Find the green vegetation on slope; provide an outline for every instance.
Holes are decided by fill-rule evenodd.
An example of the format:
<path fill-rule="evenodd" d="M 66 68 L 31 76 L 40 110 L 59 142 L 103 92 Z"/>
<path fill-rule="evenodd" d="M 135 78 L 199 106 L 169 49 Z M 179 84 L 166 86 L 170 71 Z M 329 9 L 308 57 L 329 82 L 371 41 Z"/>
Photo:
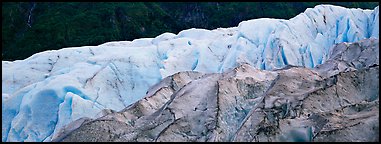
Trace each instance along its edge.
<path fill-rule="evenodd" d="M 194 27 L 195 28 L 215 29 L 221 27 L 232 27 L 237 26 L 240 21 L 264 17 L 271 18 L 277 18 L 288 19 L 293 17 L 302 12 L 307 8 L 311 8 L 319 4 L 332 4 L 347 7 L 371 9 L 380 4 L 376 2 L 274 2 L 270 3 L 262 2 L 192 2 L 187 3 L 171 2 L 129 2 L 107 3 L 67 2 L 39 2 L 35 3 L 23 2 L 2 2 L 2 60 L 11 60 L 24 59 L 35 53 L 47 50 L 54 50 L 66 47 L 82 46 L 87 45 L 97 45 L 111 41 L 123 41 L 146 37 L 154 37 L 165 32 L 177 33 L 182 30 Z"/>

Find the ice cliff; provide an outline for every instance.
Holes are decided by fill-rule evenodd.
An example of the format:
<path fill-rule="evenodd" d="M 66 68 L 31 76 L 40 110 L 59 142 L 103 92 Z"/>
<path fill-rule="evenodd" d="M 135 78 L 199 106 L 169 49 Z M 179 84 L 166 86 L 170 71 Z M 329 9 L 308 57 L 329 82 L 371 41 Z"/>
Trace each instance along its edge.
<path fill-rule="evenodd" d="M 180 72 L 165 78 L 161 82 L 150 89 L 147 96 L 121 111 L 104 110 L 104 116 L 94 120 L 84 118 L 71 123 L 61 130 L 53 141 L 76 142 L 122 141 L 155 142 L 172 141 L 176 142 L 191 141 L 203 142 L 208 141 L 216 142 L 223 141 L 270 142 L 279 141 L 303 142 L 320 141 L 362 142 L 379 141 L 379 40 L 372 38 L 353 43 L 342 43 L 335 45 L 329 59 L 324 63 L 312 69 L 303 67 L 291 66 L 274 70 L 258 70 L 247 64 L 243 64 L 229 71 L 221 73 L 206 74 L 192 71 Z"/>
<path fill-rule="evenodd" d="M 312 68 L 328 60 L 333 44 L 344 42 L 353 42 L 372 37 L 379 38 L 379 6 L 373 10 L 351 9 L 329 5 L 320 5 L 311 8 L 289 20 L 263 18 L 241 22 L 238 27 L 214 29 L 216 30 L 194 29 L 184 30 L 177 34 L 165 33 L 154 38 L 144 38 L 131 41 L 111 42 L 96 46 L 88 46 L 41 52 L 26 59 L 11 62 L 2 60 L 2 141 L 48 141 L 57 136 L 59 129 L 71 122 L 83 117 L 98 118 L 102 109 L 109 109 L 119 111 L 145 96 L 149 88 L 166 77 L 182 71 L 193 71 L 205 73 L 220 73 L 228 71 L 242 64 L 247 64 L 255 68 L 270 70 L 284 67 L 288 65 L 301 66 Z"/>

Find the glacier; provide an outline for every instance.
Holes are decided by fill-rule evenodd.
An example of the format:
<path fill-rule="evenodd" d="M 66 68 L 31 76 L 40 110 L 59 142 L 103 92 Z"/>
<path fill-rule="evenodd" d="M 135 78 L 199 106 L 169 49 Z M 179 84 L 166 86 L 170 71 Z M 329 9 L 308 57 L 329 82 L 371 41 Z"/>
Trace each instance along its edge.
<path fill-rule="evenodd" d="M 379 38 L 379 5 L 372 10 L 352 9 L 330 5 L 318 5 L 288 20 L 265 18 L 243 21 L 237 27 L 221 28 L 210 30 L 193 28 L 181 31 L 177 34 L 169 33 L 164 33 L 154 38 L 143 38 L 130 41 L 122 41 L 110 42 L 96 46 L 89 46 L 66 48 L 38 53 L 24 60 L 8 61 L 2 61 L 2 141 L 49 141 L 54 138 L 61 128 L 71 122 L 83 117 L 96 118 L 103 109 L 108 109 L 119 111 L 145 96 L 149 88 L 168 76 L 183 71 L 196 71 L 206 73 L 220 73 L 231 69 L 241 64 L 248 64 L 259 69 L 269 70 L 282 68 L 288 65 L 302 66 L 312 68 L 327 61 L 331 49 L 334 44 L 344 42 L 353 42 L 372 37 Z"/>

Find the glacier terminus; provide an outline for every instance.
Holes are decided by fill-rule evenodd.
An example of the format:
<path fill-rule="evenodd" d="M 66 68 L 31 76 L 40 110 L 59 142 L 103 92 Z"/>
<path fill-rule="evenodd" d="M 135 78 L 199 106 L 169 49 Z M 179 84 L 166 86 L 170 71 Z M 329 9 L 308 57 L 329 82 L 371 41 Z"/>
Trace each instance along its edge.
<path fill-rule="evenodd" d="M 237 27 L 221 28 L 210 30 L 193 28 L 181 31 L 177 34 L 169 33 L 164 33 L 154 38 L 143 38 L 130 41 L 118 41 L 105 43 L 97 46 L 89 46 L 65 48 L 58 50 L 40 52 L 24 60 L 8 61 L 2 61 L 2 141 L 50 141 L 56 137 L 62 127 L 82 117 L 99 118 L 103 109 L 110 109 L 118 112 L 146 96 L 150 88 L 165 78 L 179 72 L 188 71 L 207 73 L 221 73 L 231 70 L 240 65 L 245 64 L 257 69 L 266 70 L 282 69 L 288 65 L 314 68 L 328 60 L 333 46 L 338 43 L 347 42 L 355 42 L 368 38 L 379 38 L 379 6 L 371 10 L 367 10 L 328 5 L 319 5 L 313 8 L 309 8 L 302 13 L 288 20 L 267 18 L 255 19 L 241 22 Z"/>

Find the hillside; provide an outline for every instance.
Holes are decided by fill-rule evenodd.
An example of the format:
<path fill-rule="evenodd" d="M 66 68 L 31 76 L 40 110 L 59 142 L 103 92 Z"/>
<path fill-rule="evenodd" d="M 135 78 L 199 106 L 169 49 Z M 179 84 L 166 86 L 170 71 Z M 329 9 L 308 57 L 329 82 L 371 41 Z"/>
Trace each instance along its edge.
<path fill-rule="evenodd" d="M 339 86 L 345 87 L 341 93 L 347 93 L 352 94 L 345 100 L 333 97 L 327 98 L 339 99 L 339 105 L 332 105 L 327 101 L 320 102 L 323 108 L 342 106 L 378 99 L 378 80 L 379 50 L 379 7 L 370 10 L 354 9 L 331 5 L 317 5 L 288 20 L 283 19 L 263 18 L 242 21 L 236 27 L 220 28 L 210 30 L 194 28 L 182 30 L 178 34 L 166 33 L 150 38 L 142 38 L 131 41 L 114 41 L 95 46 L 86 46 L 66 48 L 41 52 L 23 60 L 9 61 L 2 61 L 2 141 L 50 141 L 60 136 L 62 128 L 74 121 L 86 118 L 95 119 L 100 117 L 104 111 L 120 111 L 127 108 L 146 98 L 162 88 L 163 95 L 154 98 L 153 102 L 166 102 L 172 91 L 166 86 L 166 82 L 172 83 L 174 89 L 180 88 L 200 73 L 204 75 L 206 79 L 195 80 L 178 97 L 186 99 L 177 105 L 193 105 L 205 96 L 211 94 L 213 99 L 217 97 L 211 90 L 215 90 L 213 81 L 220 75 L 229 75 L 222 80 L 231 79 L 229 72 L 233 71 L 243 65 L 249 66 L 257 72 L 242 73 L 241 77 L 254 77 L 260 81 L 265 79 L 264 90 L 271 81 L 275 82 L 279 80 L 266 78 L 266 73 L 277 73 L 282 76 L 284 71 L 285 80 L 273 90 L 274 99 L 290 97 L 289 102 L 293 101 L 297 98 L 303 98 L 310 92 L 311 88 L 322 88 L 323 94 L 318 94 L 317 98 L 321 98 L 325 92 L 332 93 Z M 146 132 L 158 125 L 145 125 L 149 127 L 133 127 L 144 132 L 138 132 L 136 136 L 127 135 L 126 140 L 136 140 L 136 138 L 153 138 Z M 175 74 L 187 72 L 196 73 L 194 77 L 186 78 L 184 83 L 173 78 L 176 84 L 171 81 Z M 263 92 L 251 86 L 243 89 L 250 95 Z M 350 72 L 340 81 L 336 81 L 339 72 Z M 233 132 L 243 126 L 229 125 L 228 130 Z M 330 127 L 343 121 L 327 124 L 328 130 L 345 127 Z M 129 109 L 141 116 L 140 112 L 144 107 Z M 378 115 L 373 115 L 366 127 L 371 126 Z M 221 135 L 222 141 L 230 141 L 231 135 Z M 192 95 L 188 96 L 186 91 L 193 88 L 198 88 Z M 334 120 L 338 117 L 330 117 L 330 112 L 320 116 Z M 199 135 L 198 130 L 206 130 L 197 128 L 196 135 L 202 137 L 201 141 L 205 140 L 205 133 Z M 278 93 L 285 86 L 289 87 L 290 92 Z M 288 93 L 300 94 L 303 96 L 289 97 Z M 186 108 L 176 106 L 178 110 L 191 110 Z M 230 85 L 226 89 L 235 89 L 235 85 Z M 244 117 L 237 115 L 232 118 L 239 119 Z M 201 110 L 208 105 L 200 104 Z M 369 116 L 368 111 L 360 115 Z M 157 116 L 148 114 L 148 117 L 154 118 Z M 76 141 L 78 135 L 72 138 Z M 325 77 L 332 80 L 325 81 Z M 312 85 L 304 88 L 308 83 Z M 302 74 L 306 77 L 297 77 Z M 144 120 L 139 122 L 151 122 Z M 355 127 L 360 129 L 365 127 Z M 296 69 L 292 67 L 301 67 Z"/>
<path fill-rule="evenodd" d="M 190 28 L 196 28 L 213 29 L 221 27 L 232 27 L 237 26 L 239 22 L 246 20 L 260 18 L 274 18 L 289 19 L 304 11 L 306 8 L 313 7 L 318 4 L 325 4 L 325 3 L 348 7 L 368 9 L 372 9 L 379 4 L 376 2 L 292 2 L 288 3 L 282 2 L 273 3 L 257 2 L 221 3 L 217 2 L 181 3 L 169 2 L 137 2 L 129 3 L 125 2 L 113 3 L 59 2 L 38 2 L 34 3 L 22 2 L 2 2 L 2 60 L 17 60 L 24 59 L 38 52 L 49 50 L 55 50 L 67 47 L 71 47 L 89 45 L 95 46 L 110 41 L 121 41 L 130 40 L 147 37 L 154 37 L 165 32 L 177 33 L 182 30 Z"/>

